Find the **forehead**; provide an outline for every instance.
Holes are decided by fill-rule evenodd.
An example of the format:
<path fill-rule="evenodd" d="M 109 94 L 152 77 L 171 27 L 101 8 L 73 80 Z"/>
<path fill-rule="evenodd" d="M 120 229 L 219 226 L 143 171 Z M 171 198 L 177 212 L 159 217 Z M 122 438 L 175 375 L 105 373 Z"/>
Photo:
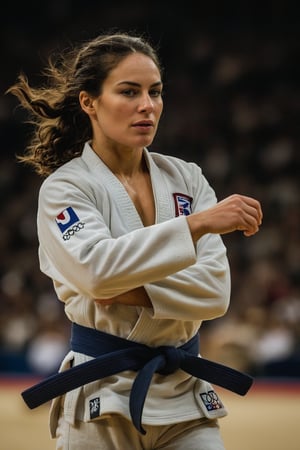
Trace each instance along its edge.
<path fill-rule="evenodd" d="M 151 58 L 141 53 L 132 53 L 125 57 L 118 64 L 109 74 L 106 80 L 111 83 L 115 84 L 119 83 L 123 81 L 142 82 L 156 83 L 161 81 L 161 77 L 159 69 Z"/>

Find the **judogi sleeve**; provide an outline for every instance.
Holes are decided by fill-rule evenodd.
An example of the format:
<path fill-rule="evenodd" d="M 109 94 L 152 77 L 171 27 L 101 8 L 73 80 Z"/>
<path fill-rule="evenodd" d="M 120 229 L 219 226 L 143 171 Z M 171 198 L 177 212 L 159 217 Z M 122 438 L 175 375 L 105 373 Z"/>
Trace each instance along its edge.
<path fill-rule="evenodd" d="M 189 266 L 196 261 L 195 249 L 187 222 L 185 217 L 177 217 L 163 223 L 144 228 L 140 228 L 115 238 L 113 238 L 100 210 L 96 206 L 92 191 L 80 185 L 80 176 L 73 177 L 71 181 L 67 181 L 68 177 L 64 173 L 46 180 L 40 188 L 37 223 L 38 227 L 40 267 L 42 271 L 54 280 L 69 287 L 71 291 L 93 298 L 110 298 L 142 285 L 160 280 Z M 74 232 L 71 236 L 63 232 L 68 226 Z"/>
<path fill-rule="evenodd" d="M 152 302 L 154 318 L 161 319 L 196 320 L 209 320 L 224 315 L 229 306 L 231 283 L 227 252 L 221 236 L 214 234 L 206 234 L 198 240 L 196 248 L 197 259 L 195 263 L 158 281 L 147 284 L 145 288 Z M 193 199 L 193 212 L 204 210 L 214 205 L 217 201 L 215 193 L 197 165 L 193 163 L 188 166 L 191 170 L 188 177 L 192 184 L 190 188 Z"/>

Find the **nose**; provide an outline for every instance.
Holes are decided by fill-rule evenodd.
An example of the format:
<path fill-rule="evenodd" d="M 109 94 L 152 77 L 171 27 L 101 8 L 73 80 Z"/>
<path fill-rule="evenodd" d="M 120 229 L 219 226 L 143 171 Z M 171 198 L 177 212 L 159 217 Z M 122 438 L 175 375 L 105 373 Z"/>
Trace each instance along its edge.
<path fill-rule="evenodd" d="M 150 97 L 148 93 L 142 96 L 141 101 L 139 105 L 139 112 L 150 112 L 153 110 L 154 106 L 152 98 Z"/>

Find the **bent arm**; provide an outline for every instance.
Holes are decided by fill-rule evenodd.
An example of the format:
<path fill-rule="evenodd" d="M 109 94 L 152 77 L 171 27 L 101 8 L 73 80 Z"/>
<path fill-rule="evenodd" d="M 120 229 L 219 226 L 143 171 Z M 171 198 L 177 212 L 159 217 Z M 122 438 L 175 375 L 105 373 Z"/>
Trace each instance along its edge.
<path fill-rule="evenodd" d="M 220 237 L 216 235 L 207 235 L 200 240 L 201 242 L 197 247 L 197 262 L 189 267 L 167 277 L 157 282 L 152 283 L 145 286 L 153 307 L 153 317 L 160 319 L 195 320 L 210 320 L 224 315 L 228 308 L 230 300 L 231 283 L 229 266 L 225 248 Z"/>
<path fill-rule="evenodd" d="M 219 235 L 239 230 L 244 231 L 245 236 L 251 236 L 257 232 L 262 221 L 262 210 L 259 202 L 253 198 L 240 195 L 233 195 L 217 203 L 214 192 L 205 181 L 196 193 L 195 202 L 195 212 L 186 218 L 188 223 L 193 241 L 196 243 L 197 253 L 197 262 L 185 269 L 145 286 L 145 290 L 135 290 L 110 300 L 113 302 L 125 304 L 153 307 L 155 318 L 162 318 L 190 320 L 196 319 L 207 320 L 223 315 L 229 306 L 230 290 L 230 272 L 225 248 Z"/>
<path fill-rule="evenodd" d="M 230 299 L 230 273 L 228 261 L 226 255 L 226 250 L 219 236 L 213 235 L 208 235 L 201 239 L 197 247 L 197 262 L 189 267 L 155 282 L 147 284 L 143 287 L 135 289 L 110 299 L 97 299 L 96 302 L 102 305 L 117 303 L 125 305 L 148 307 L 153 309 L 153 317 L 159 319 L 192 320 L 210 320 L 224 315 L 228 308 Z"/>
<path fill-rule="evenodd" d="M 144 285 L 158 280 L 187 267 L 196 261 L 195 247 L 185 217 L 173 218 L 166 222 L 145 228 L 140 228 L 115 238 L 112 235 L 93 199 L 86 193 L 63 180 L 55 180 L 55 183 L 47 183 L 40 192 L 38 218 L 38 232 L 40 244 L 39 251 L 41 270 L 51 278 L 77 292 L 89 297 L 105 299 L 117 296 Z M 83 225 L 78 231 L 73 233 L 70 239 L 65 240 L 55 220 L 58 214 L 71 204 Z M 65 196 L 60 196 L 63 191 Z"/>

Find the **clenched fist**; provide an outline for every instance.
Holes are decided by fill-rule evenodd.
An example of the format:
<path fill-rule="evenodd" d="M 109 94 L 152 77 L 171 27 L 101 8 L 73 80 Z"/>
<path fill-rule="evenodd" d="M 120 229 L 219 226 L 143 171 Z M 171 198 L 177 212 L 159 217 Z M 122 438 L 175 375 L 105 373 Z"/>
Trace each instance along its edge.
<path fill-rule="evenodd" d="M 249 236 L 254 235 L 259 229 L 260 224 L 261 226 L 263 216 L 260 202 L 251 197 L 235 194 L 226 198 L 207 210 L 195 213 L 187 217 L 188 222 L 194 242 L 195 242 L 203 235 L 207 233 L 226 234 L 238 230 L 243 231 L 245 236 Z"/>

